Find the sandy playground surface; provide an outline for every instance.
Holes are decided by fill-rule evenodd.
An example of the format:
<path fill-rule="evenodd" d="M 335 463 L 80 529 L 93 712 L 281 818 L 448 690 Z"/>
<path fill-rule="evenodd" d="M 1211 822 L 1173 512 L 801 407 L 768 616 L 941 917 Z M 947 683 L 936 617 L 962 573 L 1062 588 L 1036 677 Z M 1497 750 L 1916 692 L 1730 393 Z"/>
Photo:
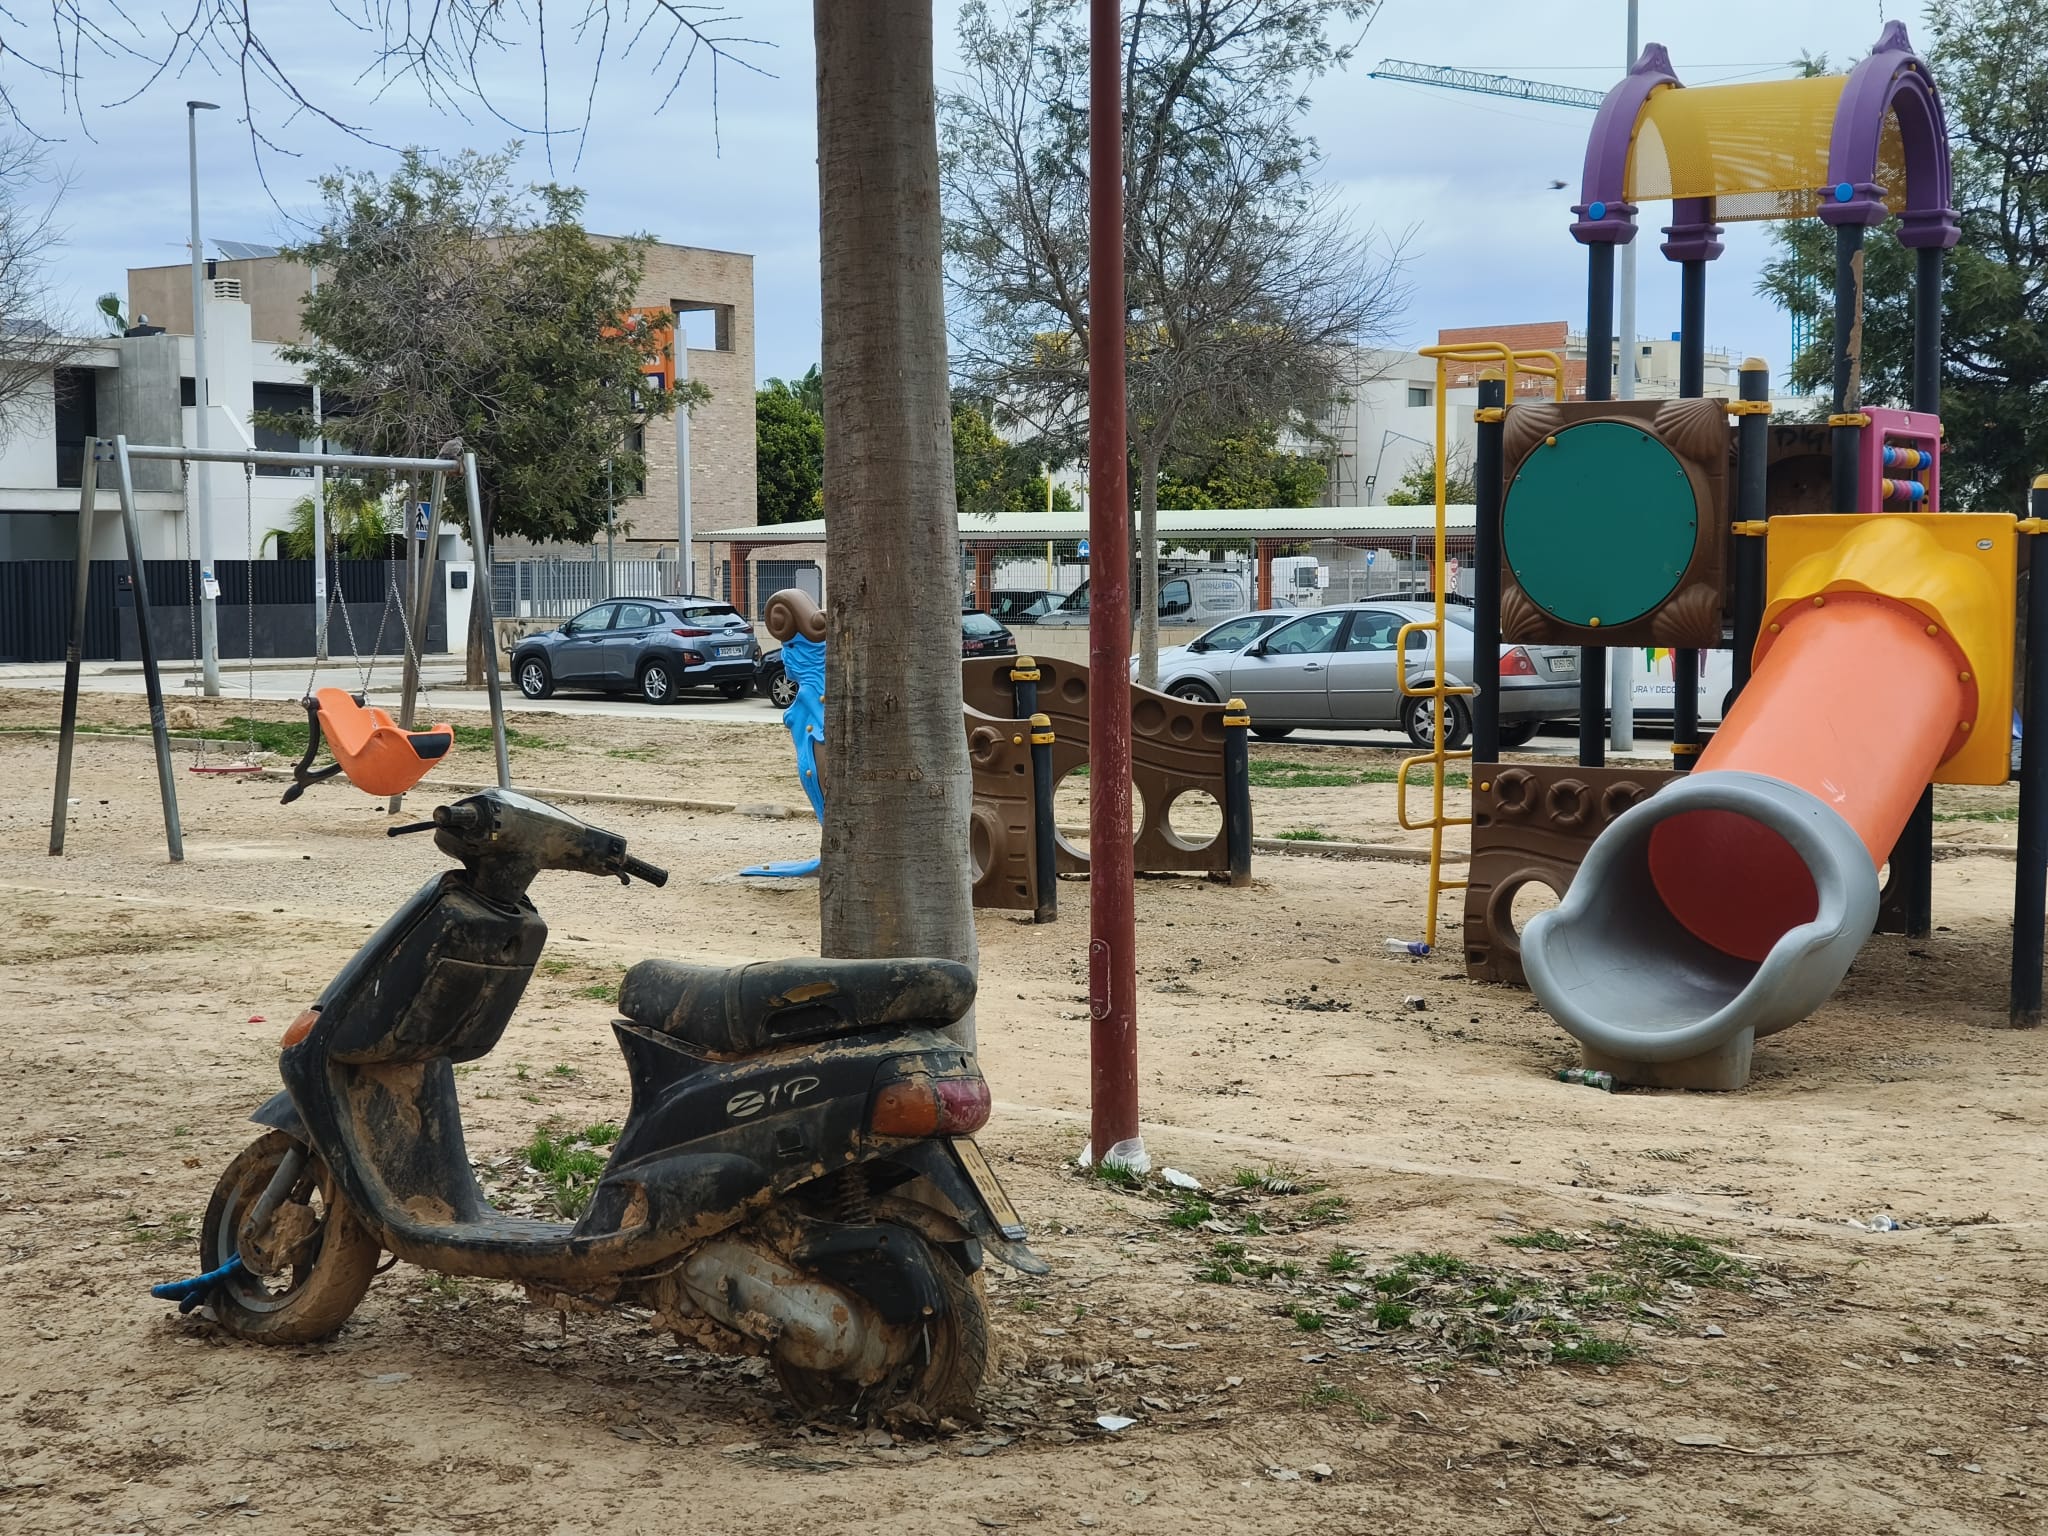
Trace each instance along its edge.
<path fill-rule="evenodd" d="M 179 774 L 189 861 L 164 862 L 147 746 L 98 738 L 82 745 L 69 856 L 43 856 L 55 743 L 21 729 L 54 721 L 54 695 L 1 697 L 0 853 L 0 1339 L 0 1532 L 334 1532 L 1160 1532 L 2030 1532 L 2048 1528 L 2048 1326 L 2042 1325 L 2044 1042 L 2003 1030 L 2011 823 L 2004 791 L 1944 797 L 1934 936 L 1875 939 L 1829 1007 L 1760 1047 L 1755 1081 L 1738 1095 L 1602 1094 L 1552 1080 L 1573 1050 L 1524 993 L 1466 983 L 1453 961 L 1388 958 L 1381 938 L 1417 932 L 1424 873 L 1414 865 L 1260 855 L 1251 891 L 1177 878 L 1140 883 L 1143 1102 L 1154 1161 L 1198 1175 L 1204 1194 L 1120 1188 L 1072 1170 L 1086 1109 L 1085 884 L 1065 883 L 1056 926 L 982 913 L 981 1055 L 999 1104 L 985 1138 L 1054 1273 L 990 1276 L 995 1349 L 983 1423 L 921 1438 L 797 1421 L 758 1364 L 697 1357 L 635 1315 L 555 1314 L 496 1284 L 444 1281 L 398 1265 L 327 1345 L 265 1351 L 149 1299 L 147 1285 L 193 1271 L 195 1225 L 219 1170 L 253 1133 L 245 1115 L 275 1088 L 275 1038 L 374 925 L 442 862 L 423 838 L 389 843 L 377 804 L 337 786 L 280 809 L 277 784 Z M 624 1091 L 607 998 L 623 966 L 652 953 L 727 961 L 815 948 L 815 887 L 740 882 L 738 865 L 815 849 L 805 822 L 598 805 L 581 809 L 676 874 L 663 892 L 544 875 L 533 896 L 552 926 L 550 956 L 499 1051 L 461 1077 L 472 1155 L 516 1192 L 532 1135 L 617 1118 Z M 538 717 L 514 765 L 525 782 L 751 802 L 793 799 L 785 745 L 772 730 Z M 1389 785 L 1353 782 L 1258 789 L 1259 826 L 1390 842 Z M 1335 771 L 1368 759 L 1280 744 L 1259 757 Z M 89 697 L 88 720 L 135 724 L 136 701 Z M 484 778 L 488 755 L 464 747 L 445 774 Z"/>

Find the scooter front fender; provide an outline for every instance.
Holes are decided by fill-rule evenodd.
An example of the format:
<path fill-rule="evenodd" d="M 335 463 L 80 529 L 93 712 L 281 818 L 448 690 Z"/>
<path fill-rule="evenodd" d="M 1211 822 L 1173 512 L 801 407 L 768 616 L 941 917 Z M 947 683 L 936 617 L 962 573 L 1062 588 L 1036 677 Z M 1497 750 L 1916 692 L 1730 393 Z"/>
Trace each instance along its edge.
<path fill-rule="evenodd" d="M 252 1122 L 286 1133 L 301 1142 L 310 1144 L 310 1136 L 304 1120 L 287 1090 L 281 1090 L 249 1116 Z"/>

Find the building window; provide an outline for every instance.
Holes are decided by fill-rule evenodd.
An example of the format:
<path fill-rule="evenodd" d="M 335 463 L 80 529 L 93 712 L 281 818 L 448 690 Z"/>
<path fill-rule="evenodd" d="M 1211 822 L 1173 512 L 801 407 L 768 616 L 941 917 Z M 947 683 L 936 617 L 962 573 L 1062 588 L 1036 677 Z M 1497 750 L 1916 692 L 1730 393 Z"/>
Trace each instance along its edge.
<path fill-rule="evenodd" d="M 57 485 L 61 488 L 81 487 L 85 440 L 98 434 L 96 399 L 97 371 L 92 369 L 60 367 L 54 370 L 54 427 L 57 467 Z"/>
<path fill-rule="evenodd" d="M 312 406 L 311 386 L 268 383 L 255 383 L 252 389 L 252 407 L 255 414 L 310 414 Z M 296 453 L 313 451 L 312 441 L 300 439 L 297 434 L 258 424 L 254 429 L 255 446 L 262 451 Z M 254 471 L 258 476 L 311 478 L 313 470 L 306 466 L 258 465 Z"/>
<path fill-rule="evenodd" d="M 688 331 L 687 322 L 696 317 L 701 322 L 697 330 L 698 341 L 703 340 L 701 319 L 710 318 L 714 351 L 727 352 L 734 350 L 734 305 L 682 299 L 673 301 L 669 307 L 676 317 L 679 330 Z"/>
<path fill-rule="evenodd" d="M 1412 408 L 1429 406 L 1432 402 L 1432 391 L 1430 387 L 1424 386 L 1409 385 L 1407 389 L 1407 405 Z"/>

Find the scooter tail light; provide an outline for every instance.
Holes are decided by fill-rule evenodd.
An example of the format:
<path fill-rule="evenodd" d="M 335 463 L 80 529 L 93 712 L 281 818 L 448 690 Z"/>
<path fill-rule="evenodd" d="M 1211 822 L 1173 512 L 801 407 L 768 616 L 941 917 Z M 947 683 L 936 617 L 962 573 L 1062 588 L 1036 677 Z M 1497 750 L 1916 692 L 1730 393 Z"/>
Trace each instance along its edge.
<path fill-rule="evenodd" d="M 936 1080 L 921 1074 L 888 1084 L 877 1093 L 870 1115 L 870 1128 L 875 1134 L 908 1138 L 972 1134 L 989 1120 L 992 1094 L 982 1078 Z"/>
<path fill-rule="evenodd" d="M 320 1010 L 317 1005 L 302 1011 L 288 1028 L 281 1039 L 281 1048 L 289 1048 L 301 1043 L 310 1033 L 320 1018 Z"/>
<path fill-rule="evenodd" d="M 1528 651 L 1520 645 L 1511 648 L 1501 656 L 1499 672 L 1501 676 L 1537 676 L 1537 669 Z"/>
<path fill-rule="evenodd" d="M 977 1076 L 970 1079 L 944 1079 L 935 1085 L 941 1108 L 942 1132 L 952 1135 L 971 1134 L 980 1130 L 988 1121 L 992 1107 L 992 1096 L 986 1080 Z"/>

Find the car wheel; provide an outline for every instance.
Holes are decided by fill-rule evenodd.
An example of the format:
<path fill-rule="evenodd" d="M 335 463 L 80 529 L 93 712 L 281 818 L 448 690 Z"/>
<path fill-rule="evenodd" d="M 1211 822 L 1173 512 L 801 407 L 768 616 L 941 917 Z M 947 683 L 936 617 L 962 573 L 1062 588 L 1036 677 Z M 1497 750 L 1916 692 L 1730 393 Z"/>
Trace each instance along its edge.
<path fill-rule="evenodd" d="M 1267 740 L 1279 740 L 1291 735 L 1295 728 L 1280 726 L 1265 726 L 1253 725 L 1252 730 L 1254 735 Z"/>
<path fill-rule="evenodd" d="M 783 671 L 778 669 L 772 675 L 767 684 L 766 690 L 767 696 L 774 707 L 786 710 L 794 704 L 798 693 L 798 685 Z"/>
<path fill-rule="evenodd" d="M 669 664 L 658 659 L 644 664 L 639 677 L 639 692 L 645 702 L 658 705 L 672 702 L 675 694 L 675 680 Z"/>
<path fill-rule="evenodd" d="M 1403 728 L 1413 744 L 1424 750 L 1434 749 L 1434 700 L 1429 695 L 1407 699 L 1402 716 Z M 1447 750 L 1460 750 L 1469 738 L 1471 726 L 1469 710 L 1461 697 L 1447 697 L 1444 702 L 1446 745 Z"/>
<path fill-rule="evenodd" d="M 1168 690 L 1173 696 L 1189 702 L 1205 704 L 1214 704 L 1220 702 L 1215 693 L 1205 685 L 1196 681 L 1189 680 L 1176 683 Z"/>
<path fill-rule="evenodd" d="M 753 685 L 751 680 L 720 683 L 717 690 L 727 701 L 737 701 L 746 697 L 752 690 Z"/>
<path fill-rule="evenodd" d="M 554 681 L 549 667 L 545 659 L 537 655 L 529 655 L 518 662 L 515 667 L 515 674 L 521 693 L 530 700 L 543 700 L 549 698 L 554 690 Z"/>
<path fill-rule="evenodd" d="M 1508 725 L 1501 725 L 1498 730 L 1498 744 L 1503 749 L 1521 748 L 1535 738 L 1543 723 L 1539 721 L 1527 721 Z"/>

